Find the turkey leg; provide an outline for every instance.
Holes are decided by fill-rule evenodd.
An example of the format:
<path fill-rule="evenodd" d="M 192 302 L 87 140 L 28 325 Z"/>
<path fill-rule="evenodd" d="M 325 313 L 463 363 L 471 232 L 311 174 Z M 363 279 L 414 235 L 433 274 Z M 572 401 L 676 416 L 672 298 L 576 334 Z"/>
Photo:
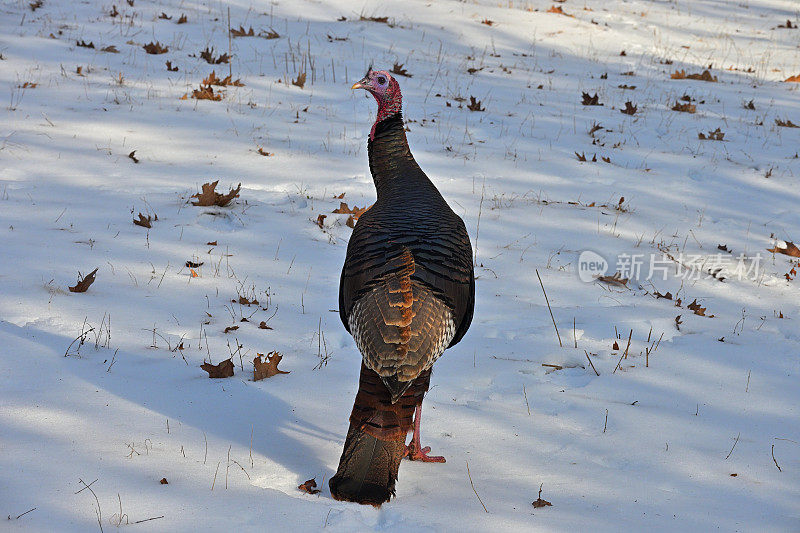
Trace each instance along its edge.
<path fill-rule="evenodd" d="M 430 447 L 422 447 L 420 441 L 421 411 L 421 403 L 416 406 L 414 417 L 414 427 L 412 440 L 407 446 L 405 456 L 414 461 L 431 462 L 443 463 L 447 460 L 442 456 L 429 456 Z"/>

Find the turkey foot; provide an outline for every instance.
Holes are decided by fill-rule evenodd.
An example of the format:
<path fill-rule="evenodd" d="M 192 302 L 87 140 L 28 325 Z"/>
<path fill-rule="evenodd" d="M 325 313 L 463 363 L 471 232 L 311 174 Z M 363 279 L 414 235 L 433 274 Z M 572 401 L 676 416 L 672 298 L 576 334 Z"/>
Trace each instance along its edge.
<path fill-rule="evenodd" d="M 429 456 L 430 447 L 422 447 L 420 441 L 421 411 L 421 404 L 416 407 L 414 418 L 414 428 L 412 440 L 407 446 L 405 456 L 414 461 L 431 462 L 442 463 L 447 462 L 443 456 Z"/>

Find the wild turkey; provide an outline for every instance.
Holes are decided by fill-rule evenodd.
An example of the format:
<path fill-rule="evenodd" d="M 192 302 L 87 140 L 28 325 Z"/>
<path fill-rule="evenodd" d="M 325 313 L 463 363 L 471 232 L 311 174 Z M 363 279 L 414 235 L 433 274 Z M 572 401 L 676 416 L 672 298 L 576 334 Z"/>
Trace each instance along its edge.
<path fill-rule="evenodd" d="M 370 71 L 351 88 L 368 90 L 378 102 L 378 113 L 369 135 L 368 148 L 369 163 L 377 193 L 377 202 L 358 219 L 349 243 L 340 281 L 339 308 L 342 322 L 354 338 L 362 356 L 359 388 L 350 417 L 350 425 L 336 475 L 328 482 L 334 499 L 379 506 L 393 495 L 400 462 L 403 457 L 430 462 L 444 462 L 444 457 L 427 456 L 430 448 L 422 448 L 420 442 L 421 404 L 429 386 L 432 365 L 445 349 L 459 342 L 471 323 L 474 305 L 474 278 L 471 246 L 464 222 L 452 210 L 413 158 L 408 145 L 401 113 L 402 98 L 398 83 L 387 71 Z M 414 432 L 410 445 L 405 445 L 406 434 L 413 428 Z"/>

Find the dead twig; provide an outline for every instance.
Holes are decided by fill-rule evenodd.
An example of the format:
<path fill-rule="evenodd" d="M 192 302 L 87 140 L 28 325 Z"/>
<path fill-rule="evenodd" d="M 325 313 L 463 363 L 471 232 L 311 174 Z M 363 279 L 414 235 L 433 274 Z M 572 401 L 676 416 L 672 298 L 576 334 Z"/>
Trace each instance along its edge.
<path fill-rule="evenodd" d="M 599 373 L 594 366 L 592 361 L 591 360 L 587 351 L 585 349 L 584 351 L 586 356 L 593 370 L 597 376 L 601 375 Z"/>
<path fill-rule="evenodd" d="M 738 433 L 734 443 L 730 451 L 726 457 L 725 458 L 726 461 L 731 455 L 735 447 L 738 442 L 740 437 L 740 433 Z"/>
<path fill-rule="evenodd" d="M 775 457 L 774 452 L 774 444 L 772 444 L 771 448 L 771 452 L 773 460 L 777 468 L 778 468 L 779 472 L 782 472 L 782 470 L 780 466 L 778 464 Z"/>
<path fill-rule="evenodd" d="M 538 278 L 549 310 L 552 322 L 553 322 L 555 330 L 556 331 L 560 347 L 564 347 L 563 346 L 557 327 L 548 298 L 538 271 L 536 268 L 537 279 Z"/>

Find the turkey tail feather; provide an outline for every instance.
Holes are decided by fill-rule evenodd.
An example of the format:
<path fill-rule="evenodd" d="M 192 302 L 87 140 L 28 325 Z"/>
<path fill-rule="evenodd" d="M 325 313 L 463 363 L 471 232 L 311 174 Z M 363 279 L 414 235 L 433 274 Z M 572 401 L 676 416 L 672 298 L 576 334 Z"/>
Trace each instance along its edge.
<path fill-rule="evenodd" d="M 335 499 L 379 506 L 393 496 L 400 463 L 406 451 L 405 440 L 406 434 L 412 429 L 413 415 L 416 406 L 421 402 L 430 382 L 430 369 L 421 374 L 395 403 L 391 403 L 391 394 L 377 374 L 362 364 L 360 382 L 350 419 L 350 425 L 336 475 L 331 478 L 329 483 L 331 494 Z"/>

